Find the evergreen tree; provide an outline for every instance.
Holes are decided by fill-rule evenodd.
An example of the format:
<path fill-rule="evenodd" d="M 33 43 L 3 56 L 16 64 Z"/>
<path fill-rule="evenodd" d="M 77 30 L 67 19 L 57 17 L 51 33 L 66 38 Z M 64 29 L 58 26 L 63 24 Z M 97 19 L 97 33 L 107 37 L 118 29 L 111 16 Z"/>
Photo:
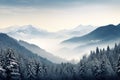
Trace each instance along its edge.
<path fill-rule="evenodd" d="M 19 68 L 19 64 L 16 59 L 14 53 L 12 49 L 7 49 L 6 54 L 6 60 L 5 64 L 7 65 L 5 65 L 6 73 L 7 77 L 5 78 L 8 80 L 20 80 L 20 75 Z"/>
<path fill-rule="evenodd" d="M 100 68 L 100 63 L 97 58 L 94 58 L 92 65 L 93 65 L 92 68 L 92 72 L 95 80 L 99 80 L 100 79 L 100 75 L 101 71 Z"/>
<path fill-rule="evenodd" d="M 107 47 L 107 51 L 110 51 L 110 47 L 108 45 Z"/>
<path fill-rule="evenodd" d="M 117 64 L 117 73 L 120 79 L 120 56 L 119 56 Z"/>
<path fill-rule="evenodd" d="M 3 66 L 2 66 L 0 61 L 0 80 L 5 80 L 6 79 L 6 75 L 5 71 L 7 70 L 3 69 Z"/>
<path fill-rule="evenodd" d="M 27 70 L 26 69 L 27 73 L 27 80 L 35 80 L 36 77 L 35 74 L 33 67 L 34 69 L 33 65 L 34 66 L 33 62 L 28 62 L 26 66 Z"/>
<path fill-rule="evenodd" d="M 35 74 L 36 80 L 41 80 L 41 76 L 42 68 L 39 62 L 35 61 Z"/>
<path fill-rule="evenodd" d="M 87 72 L 86 74 L 87 69 L 86 66 L 87 68 L 86 63 L 87 59 L 86 56 L 83 56 L 83 59 L 80 61 L 78 70 L 79 72 L 78 71 L 79 79 L 81 80 L 85 80 L 86 78 L 86 76 Z"/>
<path fill-rule="evenodd" d="M 105 80 L 106 74 L 107 68 L 106 70 L 106 65 L 104 60 L 103 59 L 100 66 L 101 70 L 100 68 L 101 72 L 100 73 L 101 78 L 100 76 L 101 80 Z"/>
<path fill-rule="evenodd" d="M 96 54 L 99 54 L 99 48 L 97 46 L 96 50 Z"/>

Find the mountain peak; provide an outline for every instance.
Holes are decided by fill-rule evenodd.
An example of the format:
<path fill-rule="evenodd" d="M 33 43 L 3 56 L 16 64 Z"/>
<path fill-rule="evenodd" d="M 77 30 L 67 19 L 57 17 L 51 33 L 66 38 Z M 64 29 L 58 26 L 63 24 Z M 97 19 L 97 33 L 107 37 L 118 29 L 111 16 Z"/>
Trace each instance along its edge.
<path fill-rule="evenodd" d="M 25 29 L 36 29 L 38 28 L 32 25 L 23 25 L 25 26 L 20 26 L 20 28 Z"/>
<path fill-rule="evenodd" d="M 100 28 L 103 28 L 101 29 L 106 28 L 116 27 L 116 26 L 112 24 L 107 24 L 109 25 L 102 26 L 97 28 L 96 30 Z"/>
<path fill-rule="evenodd" d="M 120 22 L 119 24 L 116 26 L 120 26 Z"/>
<path fill-rule="evenodd" d="M 8 35 L 4 33 L 0 33 L 0 38 L 4 38 L 9 37 Z"/>
<path fill-rule="evenodd" d="M 4 33 L 0 33 L 0 35 L 2 35 L 6 36 L 8 35 Z"/>
<path fill-rule="evenodd" d="M 116 26 L 113 24 L 108 24 L 110 25 L 106 25 L 109 26 Z"/>

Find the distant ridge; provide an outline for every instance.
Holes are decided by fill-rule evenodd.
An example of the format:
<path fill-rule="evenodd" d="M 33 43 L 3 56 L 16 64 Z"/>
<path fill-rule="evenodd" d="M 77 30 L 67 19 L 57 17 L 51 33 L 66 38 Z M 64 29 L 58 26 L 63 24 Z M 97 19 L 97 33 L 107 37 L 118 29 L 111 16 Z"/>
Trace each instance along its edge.
<path fill-rule="evenodd" d="M 116 26 L 112 24 L 109 25 L 103 26 L 102 26 L 87 34 L 83 36 L 78 37 L 74 37 L 63 41 L 62 43 L 75 43 L 84 42 L 97 41 L 95 40 L 104 41 L 108 41 L 116 39 L 119 39 L 120 37 L 120 24 L 116 25 Z"/>

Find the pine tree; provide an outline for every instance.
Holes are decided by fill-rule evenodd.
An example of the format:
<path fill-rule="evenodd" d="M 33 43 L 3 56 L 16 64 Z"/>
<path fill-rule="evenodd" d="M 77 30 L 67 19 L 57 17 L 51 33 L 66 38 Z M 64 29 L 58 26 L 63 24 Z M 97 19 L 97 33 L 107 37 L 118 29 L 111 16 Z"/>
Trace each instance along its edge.
<path fill-rule="evenodd" d="M 99 54 L 99 48 L 97 46 L 96 50 L 96 54 Z"/>
<path fill-rule="evenodd" d="M 35 80 L 35 76 L 36 78 L 35 74 L 34 70 L 35 71 L 33 66 L 35 66 L 33 62 L 28 62 L 26 66 L 28 66 L 25 68 L 27 68 L 26 72 L 27 70 L 27 79 L 30 80 Z"/>
<path fill-rule="evenodd" d="M 106 65 L 104 60 L 103 59 L 100 66 L 101 70 L 100 75 L 101 76 L 101 80 L 105 80 L 106 74 L 106 72 L 107 68 L 106 70 Z"/>
<path fill-rule="evenodd" d="M 36 80 L 41 80 L 41 75 L 40 74 L 42 70 L 42 68 L 39 62 L 35 61 L 35 74 Z"/>
<path fill-rule="evenodd" d="M 48 69 L 46 65 L 44 63 L 42 66 L 42 70 L 43 78 L 46 80 L 48 77 Z"/>
<path fill-rule="evenodd" d="M 92 65 L 93 65 L 92 68 L 92 72 L 95 79 L 98 80 L 100 79 L 100 75 L 101 71 L 100 68 L 100 63 L 97 58 L 94 58 Z"/>
<path fill-rule="evenodd" d="M 3 63 L 0 62 L 0 80 L 5 80 L 6 79 L 6 75 L 5 70 L 6 72 L 5 68 L 4 70 L 2 65 L 1 64 Z"/>
<path fill-rule="evenodd" d="M 117 73 L 120 78 L 120 56 L 119 56 L 117 64 Z"/>
<path fill-rule="evenodd" d="M 4 63 L 4 55 L 3 57 L 4 53 L 2 52 L 4 52 L 1 48 L 0 51 L 0 80 L 5 80 L 6 76 L 5 70 L 6 71 L 3 67 Z"/>
<path fill-rule="evenodd" d="M 110 51 L 110 47 L 108 45 L 107 47 L 107 51 Z"/>
<path fill-rule="evenodd" d="M 78 74 L 80 78 L 78 79 L 82 80 L 85 80 L 86 78 L 86 73 L 87 69 L 86 66 L 87 68 L 86 64 L 86 60 L 87 60 L 86 56 L 83 56 L 83 59 L 80 61 L 79 66 L 78 72 L 79 70 Z"/>
<path fill-rule="evenodd" d="M 6 73 L 7 77 L 5 78 L 8 80 L 20 80 L 20 74 L 19 69 L 19 65 L 15 57 L 14 53 L 12 49 L 7 49 L 6 54 L 6 61 L 5 62 L 6 66 L 5 64 Z"/>

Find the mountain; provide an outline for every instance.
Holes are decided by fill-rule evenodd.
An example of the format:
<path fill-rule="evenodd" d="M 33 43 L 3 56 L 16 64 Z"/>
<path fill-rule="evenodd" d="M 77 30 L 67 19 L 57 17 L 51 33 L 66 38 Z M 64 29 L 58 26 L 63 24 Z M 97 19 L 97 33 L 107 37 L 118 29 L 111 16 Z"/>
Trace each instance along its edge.
<path fill-rule="evenodd" d="M 25 38 L 29 39 L 27 38 L 31 38 L 44 37 L 49 37 L 49 36 L 53 34 L 49 32 L 48 32 L 45 30 L 35 27 L 31 25 L 26 25 L 22 26 L 13 26 L 3 29 L 0 30 L 0 32 L 6 33 L 7 34 L 13 37 L 21 39 Z"/>
<path fill-rule="evenodd" d="M 62 42 L 65 43 L 85 43 L 83 42 L 87 43 L 102 42 L 110 41 L 115 40 L 120 38 L 120 24 L 115 26 L 115 25 L 110 24 L 110 25 L 100 27 L 89 33 L 83 36 L 78 37 L 74 37 L 66 40 Z"/>
<path fill-rule="evenodd" d="M 24 47 L 32 52 L 37 54 L 44 58 L 45 58 L 55 63 L 68 62 L 66 60 L 53 55 L 54 54 L 52 54 L 48 52 L 47 52 L 36 45 L 25 42 L 26 41 L 19 40 L 19 44 L 22 46 L 24 46 Z"/>
<path fill-rule="evenodd" d="M 24 57 L 28 58 L 32 58 L 30 59 L 34 58 L 39 60 L 40 62 L 45 63 L 51 64 L 52 62 L 40 56 L 39 56 L 36 54 L 30 51 L 24 47 L 19 44 L 17 40 L 14 39 L 3 33 L 0 33 L 0 48 L 3 49 L 10 48 L 16 51 L 18 52 L 16 53 L 18 53 Z"/>
<path fill-rule="evenodd" d="M 0 30 L 0 32 L 6 33 L 7 34 L 15 38 L 23 39 L 24 37 L 25 39 L 28 38 L 26 39 L 31 38 L 39 38 L 37 37 L 42 38 L 44 37 L 45 38 L 70 38 L 74 36 L 83 35 L 88 33 L 96 28 L 97 27 L 94 27 L 89 25 L 85 26 L 84 25 L 80 25 L 72 29 L 65 30 L 61 30 L 57 32 L 49 32 L 45 30 L 44 30 L 32 25 L 25 25 L 23 26 L 13 26 L 6 28 Z"/>
<path fill-rule="evenodd" d="M 90 32 L 95 29 L 97 28 L 90 25 L 80 25 L 76 27 L 71 29 L 61 30 L 56 33 L 66 36 L 68 38 L 70 38 L 76 36 L 81 36 L 86 34 Z"/>
<path fill-rule="evenodd" d="M 38 46 L 40 46 L 40 48 L 44 49 L 49 52 L 54 53 L 56 53 L 56 55 L 62 57 L 62 58 L 66 58 L 66 56 L 71 59 L 73 59 L 73 55 L 75 59 L 76 55 L 78 59 L 79 58 L 78 55 L 73 54 L 76 53 L 75 52 L 70 48 L 68 48 L 63 45 L 59 44 L 62 41 L 66 39 L 68 39 L 74 36 L 79 36 L 79 35 L 81 36 L 86 34 L 95 29 L 97 27 L 95 27 L 88 25 L 89 26 L 84 25 L 80 25 L 74 28 L 66 30 L 63 30 L 55 32 L 49 32 L 45 30 L 44 30 L 32 25 L 25 25 L 21 26 L 13 26 L 3 29 L 0 30 L 0 32 L 6 33 L 8 35 L 18 40 L 21 40 L 26 41 L 30 43 L 34 44 Z M 69 56 L 70 52 L 74 52 L 74 53 L 70 53 L 72 54 L 70 55 Z M 68 52 L 66 52 L 66 47 L 67 49 Z M 57 61 L 57 60 L 53 60 L 55 61 Z M 53 59 L 54 59 L 53 57 L 52 61 Z M 69 50 L 70 49 L 72 50 Z M 65 54 L 66 53 L 68 54 Z M 71 56 L 72 55 L 72 58 Z"/>

